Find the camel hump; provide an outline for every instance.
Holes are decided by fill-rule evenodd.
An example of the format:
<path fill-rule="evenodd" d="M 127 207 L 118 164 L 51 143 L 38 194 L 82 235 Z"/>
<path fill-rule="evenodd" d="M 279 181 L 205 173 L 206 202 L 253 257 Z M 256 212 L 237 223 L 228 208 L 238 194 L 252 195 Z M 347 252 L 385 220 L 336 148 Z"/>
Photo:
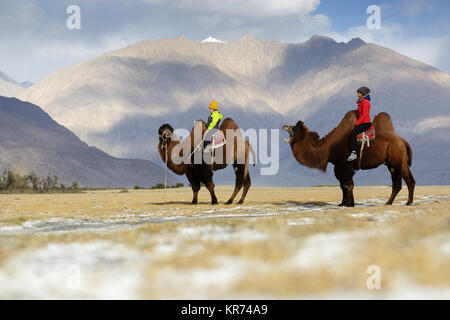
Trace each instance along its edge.
<path fill-rule="evenodd" d="M 392 121 L 392 120 L 389 114 L 385 112 L 380 112 L 374 117 L 373 122 L 373 126 L 376 127 L 377 130 L 384 130 L 395 131 L 394 128 Z"/>
<path fill-rule="evenodd" d="M 220 130 L 225 131 L 223 130 L 229 129 L 233 129 L 235 130 L 240 128 L 238 126 L 232 118 L 228 117 L 224 119 L 220 127 Z"/>
<path fill-rule="evenodd" d="M 377 117 L 384 121 L 388 121 L 392 122 L 391 118 L 389 114 L 385 112 L 381 112 L 379 113 L 374 117 Z"/>
<path fill-rule="evenodd" d="M 351 110 L 347 112 L 344 117 L 342 121 L 352 120 L 356 120 L 357 116 L 357 111 L 355 110 Z"/>
<path fill-rule="evenodd" d="M 357 120 L 357 112 L 356 110 L 352 110 L 347 112 L 341 121 L 338 125 L 334 130 L 338 129 L 339 127 L 339 130 L 347 133 L 348 134 L 349 134 Z"/>
<path fill-rule="evenodd" d="M 351 110 L 346 113 L 341 121 L 338 125 L 338 127 L 349 127 L 353 128 L 354 123 L 357 121 L 357 111 L 355 110 Z"/>

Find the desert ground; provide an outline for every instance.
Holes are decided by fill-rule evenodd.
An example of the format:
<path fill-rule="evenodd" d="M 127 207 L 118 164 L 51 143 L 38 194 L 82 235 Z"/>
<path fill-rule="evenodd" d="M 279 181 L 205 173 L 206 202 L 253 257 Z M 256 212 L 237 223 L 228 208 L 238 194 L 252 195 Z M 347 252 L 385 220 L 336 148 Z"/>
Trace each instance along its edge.
<path fill-rule="evenodd" d="M 355 187 L 355 208 L 338 207 L 341 197 L 340 187 L 283 188 L 251 187 L 244 205 L 224 205 L 233 188 L 219 185 L 216 189 L 220 205 L 212 206 L 208 191 L 202 187 L 198 205 L 190 205 L 192 194 L 190 188 L 159 190 L 122 190 L 88 191 L 77 194 L 0 194 L 0 298 L 32 298 L 45 299 L 52 298 L 183 299 L 308 299 L 313 298 L 372 299 L 423 298 L 450 299 L 450 186 L 416 186 L 414 205 L 405 207 L 407 191 L 405 186 L 392 206 L 384 206 L 392 189 L 386 186 Z"/>

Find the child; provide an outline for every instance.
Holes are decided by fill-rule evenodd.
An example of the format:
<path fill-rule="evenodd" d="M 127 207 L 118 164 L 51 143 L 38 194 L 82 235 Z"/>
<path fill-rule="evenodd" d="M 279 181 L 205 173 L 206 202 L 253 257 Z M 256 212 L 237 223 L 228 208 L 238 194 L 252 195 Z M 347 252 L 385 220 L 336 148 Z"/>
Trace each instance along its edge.
<path fill-rule="evenodd" d="M 209 152 L 210 148 L 209 144 L 210 146 L 211 140 L 210 142 L 211 137 L 214 133 L 215 132 L 210 130 L 215 129 L 219 129 L 221 120 L 222 120 L 223 116 L 219 113 L 218 109 L 218 105 L 217 101 L 212 101 L 209 106 L 210 115 L 209 115 L 206 126 L 207 126 L 207 131 L 205 134 L 204 144 L 205 148 L 204 152 Z"/>
<path fill-rule="evenodd" d="M 209 106 L 210 116 L 209 114 L 208 120 L 206 126 L 207 126 L 207 130 L 215 129 L 219 129 L 219 124 L 223 117 L 222 114 L 219 113 L 218 108 L 218 104 L 216 101 L 212 101 Z"/>
<path fill-rule="evenodd" d="M 356 148 L 356 136 L 361 133 L 367 130 L 372 126 L 370 116 L 370 89 L 366 87 L 362 87 L 357 90 L 358 99 L 357 101 L 359 117 L 353 130 L 350 135 L 350 147 L 351 153 L 347 160 L 348 162 L 353 161 L 357 159 Z"/>

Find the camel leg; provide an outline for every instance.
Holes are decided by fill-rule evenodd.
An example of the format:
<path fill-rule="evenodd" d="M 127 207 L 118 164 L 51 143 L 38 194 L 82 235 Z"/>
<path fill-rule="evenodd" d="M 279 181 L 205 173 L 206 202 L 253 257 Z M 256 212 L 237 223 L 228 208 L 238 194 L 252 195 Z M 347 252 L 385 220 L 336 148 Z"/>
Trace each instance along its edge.
<path fill-rule="evenodd" d="M 355 206 L 353 193 L 354 183 L 353 179 L 350 179 L 346 181 L 344 186 L 347 190 L 347 207 L 353 207 Z"/>
<path fill-rule="evenodd" d="M 211 201 L 212 205 L 218 204 L 214 189 L 215 187 L 213 180 L 212 179 L 207 183 L 206 182 L 205 186 L 210 193 L 211 197 Z"/>
<path fill-rule="evenodd" d="M 247 176 L 243 178 L 244 182 L 244 186 L 243 191 L 241 198 L 238 203 L 238 204 L 242 204 L 244 201 L 247 193 L 251 185 L 251 181 L 250 176 L 247 172 Z"/>
<path fill-rule="evenodd" d="M 392 191 L 391 195 L 389 199 L 385 205 L 392 205 L 393 202 L 395 198 L 402 188 L 402 175 L 400 171 L 394 168 L 390 167 L 389 168 L 390 173 L 391 171 L 392 185 Z"/>
<path fill-rule="evenodd" d="M 346 206 L 347 204 L 347 199 L 348 195 L 347 188 L 345 188 L 345 185 L 343 181 L 340 181 L 340 186 L 342 191 L 343 197 L 342 195 L 342 200 L 340 204 L 337 206 Z"/>
<path fill-rule="evenodd" d="M 249 149 L 250 151 L 249 143 L 247 140 L 246 142 L 245 163 L 243 167 L 242 178 L 244 189 L 243 187 L 243 192 L 241 198 L 238 202 L 238 204 L 242 204 L 244 201 L 247 193 L 251 185 L 251 181 L 249 172 L 248 168 L 249 160 Z M 241 170 L 235 174 L 241 174 Z"/>
<path fill-rule="evenodd" d="M 230 198 L 226 203 L 227 204 L 232 204 L 234 199 L 235 198 L 237 194 L 243 186 L 244 184 L 243 178 L 244 174 L 244 166 L 242 165 L 237 164 L 233 164 L 233 166 L 235 173 L 236 178 L 235 183 L 235 188 L 231 197 Z"/>
<path fill-rule="evenodd" d="M 187 177 L 192 189 L 193 193 L 193 199 L 191 203 L 192 204 L 197 204 L 198 202 L 198 193 L 200 189 L 200 183 L 199 179 L 195 176 L 193 171 L 192 170 L 188 170 L 186 173 L 186 177 Z"/>
<path fill-rule="evenodd" d="M 408 200 L 406 204 L 407 205 L 409 205 L 413 203 L 413 197 L 415 186 L 415 180 L 409 168 L 407 166 L 406 168 L 402 170 L 402 176 L 408 188 Z"/>
<path fill-rule="evenodd" d="M 334 170 L 336 178 L 339 180 L 341 188 L 343 195 L 342 203 L 338 206 L 342 206 L 353 207 L 354 203 L 353 191 L 354 183 L 352 178 L 355 172 L 353 168 L 349 166 L 335 166 Z"/>
<path fill-rule="evenodd" d="M 340 202 L 339 206 L 346 206 L 347 204 L 347 197 L 348 195 L 347 190 L 344 186 L 343 176 L 341 172 L 342 168 L 338 166 L 335 166 L 334 169 L 335 176 L 338 180 L 340 182 L 340 186 L 342 191 L 342 195 L 343 195 L 341 203 Z"/>

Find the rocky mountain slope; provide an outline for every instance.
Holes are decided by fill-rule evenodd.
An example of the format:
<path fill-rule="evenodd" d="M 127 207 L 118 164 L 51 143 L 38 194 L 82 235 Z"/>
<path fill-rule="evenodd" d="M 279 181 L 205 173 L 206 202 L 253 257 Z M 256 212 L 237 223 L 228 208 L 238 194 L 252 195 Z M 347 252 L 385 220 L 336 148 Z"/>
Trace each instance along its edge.
<path fill-rule="evenodd" d="M 398 133 L 409 140 L 414 149 L 422 150 L 423 144 L 444 146 L 435 140 L 438 134 L 430 134 L 433 130 L 418 134 L 414 130 L 421 122 L 437 118 L 449 119 L 450 77 L 437 69 L 381 46 L 366 43 L 357 37 L 346 43 L 339 43 L 328 37 L 316 36 L 302 43 L 292 44 L 260 40 L 250 36 L 224 43 L 210 42 L 201 43 L 184 38 L 143 41 L 116 51 L 105 53 L 95 58 L 70 66 L 50 75 L 21 94 L 21 99 L 38 104 L 56 120 L 73 131 L 82 139 L 116 156 L 159 160 L 156 152 L 157 128 L 165 121 L 176 127 L 191 129 L 194 120 L 208 117 L 207 105 L 214 99 L 219 101 L 222 113 L 233 118 L 241 128 L 278 128 L 287 123 L 292 124 L 301 119 L 313 130 L 322 135 L 331 130 L 342 118 L 348 110 L 355 108 L 356 89 L 363 85 L 372 88 L 372 115 L 385 110 L 391 115 Z M 271 177 L 258 176 L 259 171 L 254 171 L 255 183 L 275 185 L 303 185 L 334 181 L 332 174 L 326 175 L 301 167 L 293 160 L 288 145 L 280 145 L 280 173 Z M 418 172 L 417 183 L 450 183 L 447 175 L 439 175 L 433 180 L 426 173 L 426 167 L 421 160 L 422 154 L 418 151 L 412 168 Z M 364 183 L 391 183 L 379 174 L 370 172 L 362 174 Z M 441 153 L 437 152 L 436 160 L 449 173 L 450 167 Z M 219 173 L 219 181 L 229 182 L 228 175 Z M 449 134 L 449 125 L 440 130 Z M 294 169 L 299 179 L 291 179 Z"/>
<path fill-rule="evenodd" d="M 0 96 L 4 96 L 11 97 L 17 96 L 24 91 L 24 90 L 32 85 L 32 83 L 28 81 L 21 83 L 16 82 L 16 81 L 8 76 L 4 73 L 0 71 Z"/>
<path fill-rule="evenodd" d="M 14 98 L 0 97 L 0 171 L 9 169 L 22 174 L 27 174 L 33 171 L 40 176 L 45 176 L 49 174 L 58 176 L 60 182 L 70 186 L 76 180 L 80 186 L 99 187 L 133 187 L 137 185 L 148 187 L 164 181 L 164 172 L 162 167 L 148 160 L 120 159 L 111 156 L 93 146 L 89 146 L 66 128 L 57 123 L 46 113 L 37 106 Z M 168 181 L 171 186 L 177 181 L 173 175 L 169 174 Z"/>

